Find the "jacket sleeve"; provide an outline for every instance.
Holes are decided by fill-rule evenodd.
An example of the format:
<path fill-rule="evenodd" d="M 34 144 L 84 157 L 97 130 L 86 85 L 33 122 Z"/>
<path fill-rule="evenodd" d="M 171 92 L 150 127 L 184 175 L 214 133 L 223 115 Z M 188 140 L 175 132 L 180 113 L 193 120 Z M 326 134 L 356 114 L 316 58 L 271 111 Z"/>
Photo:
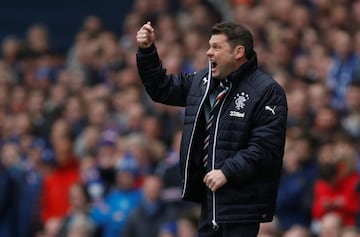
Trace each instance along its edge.
<path fill-rule="evenodd" d="M 185 106 L 186 102 L 186 98 L 190 87 L 192 78 L 193 78 L 194 74 L 189 74 L 183 73 L 176 75 L 166 75 L 166 69 L 163 68 L 162 63 L 158 55 L 155 45 L 154 44 L 148 48 L 139 48 L 136 55 L 137 64 L 138 72 L 147 92 L 153 101 L 169 105 L 180 106 Z"/>
<path fill-rule="evenodd" d="M 263 93 L 259 95 L 259 100 L 252 117 L 254 122 L 248 125 L 251 126 L 247 147 L 238 151 L 234 156 L 226 159 L 221 169 L 229 181 L 233 181 L 237 183 L 243 183 L 252 179 L 257 176 L 262 175 L 274 178 L 274 181 L 278 179 L 281 174 L 282 162 L 284 151 L 286 127 L 287 115 L 287 104 L 285 94 L 282 88 L 277 83 L 272 83 L 264 89 Z"/>

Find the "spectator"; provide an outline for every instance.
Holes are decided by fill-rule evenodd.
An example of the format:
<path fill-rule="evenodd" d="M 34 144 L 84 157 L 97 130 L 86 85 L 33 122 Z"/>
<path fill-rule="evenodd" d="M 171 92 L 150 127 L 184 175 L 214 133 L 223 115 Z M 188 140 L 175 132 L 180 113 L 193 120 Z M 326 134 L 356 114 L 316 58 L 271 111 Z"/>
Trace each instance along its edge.
<path fill-rule="evenodd" d="M 198 208 L 193 208 L 191 209 L 183 210 L 176 220 L 174 221 L 170 221 L 163 223 L 160 229 L 158 237 L 197 237 L 198 235 L 197 231 L 197 227 L 199 223 L 200 213 Z"/>
<path fill-rule="evenodd" d="M 63 116 L 62 117 L 69 123 L 72 128 L 72 132 L 74 136 L 77 136 L 81 133 L 85 126 L 86 119 L 84 113 L 84 105 L 82 100 L 81 97 L 77 96 L 72 96 L 68 98 L 64 106 L 63 112 Z"/>
<path fill-rule="evenodd" d="M 57 237 L 90 237 L 95 236 L 95 226 L 94 222 L 90 219 L 89 212 L 89 208 L 90 198 L 84 186 L 80 184 L 73 184 L 69 190 L 69 199 L 70 205 L 69 212 L 65 218 L 63 219 L 62 224 L 58 233 Z"/>
<path fill-rule="evenodd" d="M 27 32 L 26 37 L 26 45 L 27 49 L 33 52 L 38 53 L 43 53 L 49 50 L 50 49 L 49 34 L 48 30 L 45 25 L 41 24 L 32 24 L 34 25 L 30 26 Z"/>
<path fill-rule="evenodd" d="M 312 208 L 313 218 L 313 222 L 321 221 L 326 214 L 331 213 L 336 213 L 339 217 L 344 226 L 355 226 L 356 214 L 359 209 L 359 195 L 356 191 L 359 180 L 359 175 L 356 171 L 356 162 L 355 158 L 356 152 L 355 148 L 352 143 L 343 138 L 335 143 L 333 153 L 330 157 L 322 157 L 328 160 L 319 160 L 319 169 L 320 178 L 316 181 L 314 189 L 314 200 Z"/>
<path fill-rule="evenodd" d="M 316 144 L 322 144 L 330 141 L 334 141 L 336 136 L 340 133 L 342 133 L 342 128 L 338 125 L 340 125 L 340 116 L 333 107 L 329 106 L 326 106 L 321 108 L 314 114 L 312 130 L 311 131 L 313 138 L 314 139 Z"/>
<path fill-rule="evenodd" d="M 23 184 L 23 171 L 21 165 L 21 157 L 19 149 L 19 144 L 12 142 L 9 142 L 2 144 L 0 156 L 0 166 L 2 178 L 2 185 L 9 189 L 4 192 L 4 196 L 2 198 L 3 205 L 7 205 L 2 207 L 4 211 L 4 218 L 2 221 L 4 232 L 9 234 L 18 235 L 19 230 L 16 227 L 17 218 L 19 213 L 23 214 L 19 208 L 20 200 L 22 194 Z"/>
<path fill-rule="evenodd" d="M 12 236 L 16 235 L 15 223 L 15 212 L 16 204 L 15 200 L 16 194 L 16 189 L 14 189 L 14 181 L 10 174 L 5 168 L 2 162 L 0 162 L 0 187 L 2 191 L 0 194 L 0 236 Z"/>
<path fill-rule="evenodd" d="M 85 127 L 84 128 L 81 133 L 77 135 L 74 145 L 74 151 L 76 155 L 80 158 L 81 158 L 87 155 L 93 155 L 95 156 L 98 149 L 99 142 L 100 138 L 100 129 L 99 129 L 95 126 L 90 125 Z"/>
<path fill-rule="evenodd" d="M 307 90 L 300 86 L 299 87 L 295 87 L 290 91 L 288 92 L 287 97 L 288 104 L 289 108 L 288 117 L 288 127 L 297 126 L 301 126 L 306 127 L 310 125 L 309 113 L 308 106 L 309 102 L 308 101 Z"/>
<path fill-rule="evenodd" d="M 141 27 L 142 21 L 143 21 L 141 13 L 136 11 L 135 11 L 128 13 L 125 19 L 123 25 L 123 33 L 120 37 L 120 46 L 126 50 L 130 49 L 136 45 L 136 36 L 135 38 L 138 27 Z"/>
<path fill-rule="evenodd" d="M 69 201 L 67 197 L 63 195 L 59 195 L 59 193 L 68 193 L 71 185 L 79 181 L 78 163 L 72 151 L 72 137 L 70 127 L 66 121 L 59 119 L 53 124 L 51 132 L 51 144 L 54 151 L 54 155 L 56 162 L 56 167 L 49 175 L 44 178 L 44 183 L 42 193 L 42 219 L 45 223 L 53 219 L 57 219 L 61 220 L 66 215 L 69 208 Z"/>
<path fill-rule="evenodd" d="M 90 34 L 90 36 L 96 36 L 102 32 L 103 30 L 103 23 L 101 18 L 95 15 L 91 15 L 84 18 L 82 29 Z"/>
<path fill-rule="evenodd" d="M 311 233 L 309 229 L 305 227 L 297 225 L 296 225 L 294 226 L 293 226 L 283 234 L 283 237 L 311 237 Z"/>
<path fill-rule="evenodd" d="M 355 66 L 356 59 L 356 55 L 354 54 L 351 42 L 352 42 L 352 38 L 349 32 L 342 30 L 334 30 L 331 40 L 331 45 L 333 46 L 334 54 L 332 58 L 332 63 L 330 67 L 329 72 L 327 83 L 332 92 L 332 103 L 335 109 L 341 112 L 345 110 L 345 96 L 347 92 L 348 85 L 349 85 L 353 77 Z"/>
<path fill-rule="evenodd" d="M 183 212 L 178 219 L 177 222 L 178 237 L 197 237 L 198 235 L 197 229 L 199 224 L 200 215 L 200 211 L 199 208 L 194 208 Z"/>
<path fill-rule="evenodd" d="M 161 191 L 163 182 L 161 178 L 154 175 L 146 175 L 144 178 L 144 182 L 142 187 L 143 191 L 143 198 L 140 204 L 130 215 L 128 220 L 124 227 L 124 230 L 121 236 L 126 237 L 156 237 L 158 236 L 161 224 L 167 221 L 170 221 L 175 218 L 175 214 L 161 199 Z"/>
<path fill-rule="evenodd" d="M 27 152 L 21 163 L 23 171 L 21 182 L 21 187 L 19 193 L 19 200 L 17 218 L 17 228 L 19 237 L 29 237 L 34 235 L 41 227 L 41 218 L 40 213 L 41 205 L 40 201 L 43 182 L 43 177 L 47 175 L 48 172 L 53 169 L 54 163 L 53 157 L 49 157 L 47 153 L 45 141 L 43 139 L 35 138 L 31 140 L 30 147 Z"/>
<path fill-rule="evenodd" d="M 360 81 L 356 81 L 354 80 L 348 87 L 347 93 L 346 96 L 346 102 L 347 114 L 343 117 L 342 121 L 342 125 L 349 135 L 356 139 L 360 139 Z"/>
<path fill-rule="evenodd" d="M 97 145 L 97 152 L 95 157 L 96 161 L 95 162 L 97 166 L 97 172 L 102 183 L 104 190 L 104 194 L 108 194 L 111 190 L 116 181 L 116 172 L 115 167 L 117 162 L 116 151 L 116 140 L 117 136 L 116 131 L 106 130 L 99 136 L 101 136 Z"/>
<path fill-rule="evenodd" d="M 167 156 L 164 160 L 160 162 L 156 170 L 157 173 L 162 177 L 163 183 L 162 192 L 162 196 L 163 200 L 169 204 L 172 204 L 176 206 L 182 204 L 181 197 L 182 186 L 179 162 L 179 158 L 181 136 L 182 132 L 179 130 L 174 136 L 173 143 Z"/>
<path fill-rule="evenodd" d="M 162 159 L 163 160 L 166 154 L 166 148 L 165 143 L 161 141 L 162 127 L 160 123 L 160 119 L 156 116 L 152 115 L 146 115 L 142 123 L 142 129 L 141 129 L 148 143 L 149 143 L 150 151 L 153 155 L 155 162 L 155 163 L 159 163 Z"/>
<path fill-rule="evenodd" d="M 61 226 L 62 220 L 63 219 L 59 218 L 53 217 L 55 218 L 51 218 L 44 224 L 43 229 L 36 234 L 36 237 L 52 237 L 56 236 L 59 231 Z"/>
<path fill-rule="evenodd" d="M 311 116 L 315 116 L 316 112 L 320 110 L 325 107 L 330 106 L 331 102 L 330 96 L 330 92 L 329 89 L 323 84 L 318 82 L 310 85 L 309 86 L 308 94 L 309 96 L 309 101 L 311 101 L 311 103 L 309 103 L 309 108 Z"/>
<path fill-rule="evenodd" d="M 282 232 L 281 233 L 281 229 L 277 219 L 276 216 L 275 217 L 272 222 L 262 223 L 260 225 L 258 236 L 259 237 L 280 237 Z"/>
<path fill-rule="evenodd" d="M 108 237 L 119 236 L 122 232 L 131 212 L 138 206 L 142 198 L 141 190 L 135 187 L 136 180 L 139 172 L 136 161 L 133 157 L 129 156 L 119 161 L 119 163 L 116 168 L 116 182 L 112 191 L 104 198 L 103 202 L 99 202 L 91 211 L 91 215 L 100 231 L 102 237 Z"/>
<path fill-rule="evenodd" d="M 44 113 L 46 116 L 49 122 L 48 126 L 51 127 L 53 123 L 60 115 L 62 107 L 65 103 L 68 96 L 68 91 L 65 85 L 61 84 L 56 84 L 51 87 L 50 94 L 47 98 L 47 99 L 44 105 Z M 44 131 L 44 139 L 49 139 L 49 131 Z M 61 75 L 60 73 L 59 78 Z M 61 72 L 64 73 L 66 72 Z"/>
<path fill-rule="evenodd" d="M 89 155 L 84 157 L 83 157 L 80 162 L 80 170 L 81 182 L 85 187 L 90 199 L 91 199 L 91 203 L 95 204 L 99 202 L 103 201 L 104 196 L 107 194 L 106 191 L 110 191 L 107 188 L 105 181 L 103 180 L 101 176 L 98 168 L 96 164 L 96 160 L 94 156 Z"/>
<path fill-rule="evenodd" d="M 320 237 L 336 237 L 340 236 L 341 233 L 343 228 L 343 223 L 340 216 L 338 214 L 332 213 L 328 213 L 322 217 L 320 224 L 320 229 L 318 235 Z"/>
<path fill-rule="evenodd" d="M 18 61 L 18 56 L 23 45 L 22 46 L 21 40 L 13 36 L 8 36 L 2 40 L 1 46 L 2 58 L 5 64 L 11 67 L 15 67 Z M 15 76 L 17 75 L 12 75 Z"/>
<path fill-rule="evenodd" d="M 163 13 L 157 17 L 156 25 L 159 31 L 158 39 L 162 41 L 166 44 L 170 45 L 180 40 L 180 30 L 178 29 L 178 25 L 176 21 L 176 18 L 172 15 Z"/>
<path fill-rule="evenodd" d="M 86 115 L 88 120 L 87 125 L 97 126 L 96 127 L 101 130 L 105 129 L 109 121 L 109 113 L 108 106 L 106 101 L 102 99 L 98 99 L 94 98 L 89 101 L 87 101 L 87 103 L 91 103 L 91 107 L 89 107 Z"/>
<path fill-rule="evenodd" d="M 222 17 L 221 14 L 217 8 L 211 3 L 207 1 L 200 1 L 200 2 L 194 5 L 190 10 L 191 25 L 205 29 L 210 30 L 213 25 L 221 21 Z"/>
<path fill-rule="evenodd" d="M 127 147 L 127 152 L 133 156 L 137 162 L 139 169 L 140 179 L 145 174 L 154 172 L 158 164 L 158 161 L 153 158 L 155 158 L 150 149 L 149 144 L 144 134 L 140 132 L 135 132 L 137 133 L 130 133 L 127 137 L 127 143 L 126 141 Z"/>
<path fill-rule="evenodd" d="M 292 226 L 301 225 L 305 227 L 309 227 L 311 222 L 311 211 L 312 191 L 316 176 L 316 168 L 312 151 L 312 144 L 310 138 L 305 136 L 297 137 L 293 139 L 288 138 L 284 156 L 284 168 L 280 183 L 278 194 L 276 215 L 279 221 L 282 231 L 288 231 Z"/>

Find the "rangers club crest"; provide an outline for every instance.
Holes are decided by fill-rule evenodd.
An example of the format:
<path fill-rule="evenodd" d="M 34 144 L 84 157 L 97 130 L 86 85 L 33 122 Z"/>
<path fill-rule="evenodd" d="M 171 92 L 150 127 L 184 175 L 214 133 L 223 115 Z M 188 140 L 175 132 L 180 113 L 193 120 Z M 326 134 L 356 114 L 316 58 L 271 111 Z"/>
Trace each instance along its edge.
<path fill-rule="evenodd" d="M 234 97 L 235 101 L 235 108 L 238 110 L 243 109 L 245 107 L 245 103 L 248 99 L 249 101 L 249 95 L 244 92 L 239 93 Z"/>

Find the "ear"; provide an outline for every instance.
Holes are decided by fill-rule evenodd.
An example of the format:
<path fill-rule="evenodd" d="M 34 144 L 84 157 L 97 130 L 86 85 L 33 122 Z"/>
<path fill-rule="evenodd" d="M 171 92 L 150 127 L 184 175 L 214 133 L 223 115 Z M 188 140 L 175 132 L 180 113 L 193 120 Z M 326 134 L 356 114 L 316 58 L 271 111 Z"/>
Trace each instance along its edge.
<path fill-rule="evenodd" d="M 238 46 L 235 46 L 234 51 L 234 55 L 235 59 L 238 59 L 245 58 L 245 50 L 244 46 L 240 45 L 236 45 Z"/>

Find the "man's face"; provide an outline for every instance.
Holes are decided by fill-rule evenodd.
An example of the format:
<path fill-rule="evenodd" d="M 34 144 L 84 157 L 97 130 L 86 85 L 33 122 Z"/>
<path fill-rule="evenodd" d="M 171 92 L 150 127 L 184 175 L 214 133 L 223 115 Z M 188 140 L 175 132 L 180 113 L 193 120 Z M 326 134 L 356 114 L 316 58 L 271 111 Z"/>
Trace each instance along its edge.
<path fill-rule="evenodd" d="M 237 67 L 233 47 L 228 43 L 227 38 L 224 34 L 216 34 L 211 36 L 209 43 L 210 48 L 207 52 L 207 55 L 211 63 L 211 70 L 213 78 L 221 79 L 225 79 L 231 72 L 235 71 Z"/>

